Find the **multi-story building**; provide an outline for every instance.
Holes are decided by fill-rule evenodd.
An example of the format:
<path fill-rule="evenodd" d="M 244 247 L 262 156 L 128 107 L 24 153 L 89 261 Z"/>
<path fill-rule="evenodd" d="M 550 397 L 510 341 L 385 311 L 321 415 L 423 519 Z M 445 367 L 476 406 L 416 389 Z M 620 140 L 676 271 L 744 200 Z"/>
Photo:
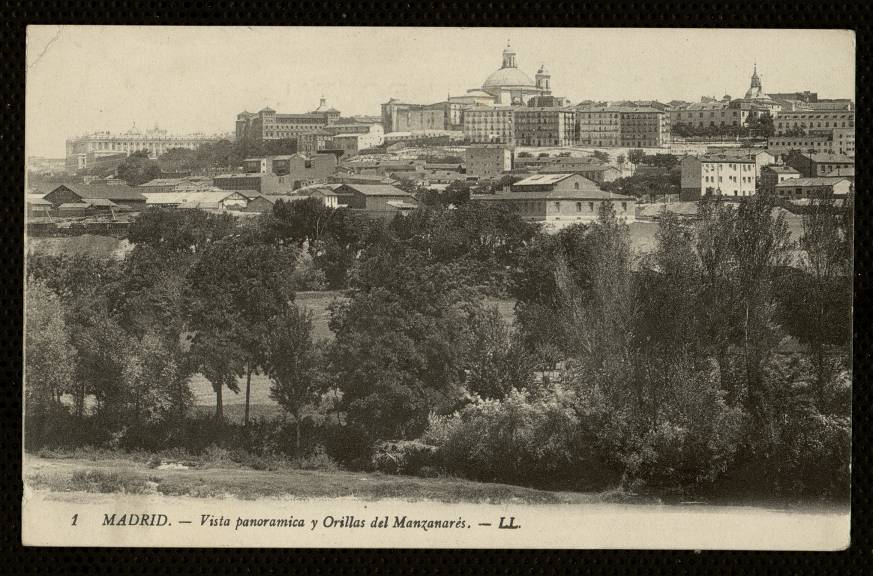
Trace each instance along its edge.
<path fill-rule="evenodd" d="M 805 111 L 783 112 L 774 120 L 774 135 L 801 134 L 825 134 L 830 133 L 835 129 L 854 129 L 854 112 L 842 110 L 817 110 L 813 111 Z"/>
<path fill-rule="evenodd" d="M 382 124 L 385 133 L 398 132 L 412 132 L 430 130 L 447 130 L 446 108 L 439 103 L 428 105 L 405 103 L 393 98 L 381 105 L 382 111 Z"/>
<path fill-rule="evenodd" d="M 831 134 L 821 133 L 793 136 L 782 135 L 768 138 L 768 151 L 775 155 L 784 155 L 793 150 L 798 150 L 802 152 L 815 153 L 838 154 L 854 157 L 855 153 L 855 143 L 854 128 L 838 129 L 832 130 Z"/>
<path fill-rule="evenodd" d="M 591 105 L 581 105 L 576 108 L 577 144 L 583 146 L 614 147 L 620 146 L 622 141 L 621 126 L 621 115 L 619 109 L 614 107 Z"/>
<path fill-rule="evenodd" d="M 355 156 L 359 151 L 373 148 L 384 144 L 384 135 L 382 123 L 343 123 L 329 126 L 322 131 L 331 134 L 331 138 L 324 142 L 321 149 L 328 148 L 342 150 L 345 156 Z"/>
<path fill-rule="evenodd" d="M 830 177 L 841 176 L 854 178 L 854 158 L 845 155 L 829 153 L 808 153 L 792 150 L 785 159 L 785 163 L 799 171 L 803 177 L 809 178 L 820 177 Z"/>
<path fill-rule="evenodd" d="M 283 176 L 289 176 L 292 181 L 305 181 L 322 180 L 335 173 L 337 166 L 337 157 L 333 154 L 322 154 L 306 155 L 298 153 L 291 155 L 279 155 L 245 159 L 243 163 L 246 174 L 256 173 Z"/>
<path fill-rule="evenodd" d="M 334 134 L 324 129 L 297 135 L 297 151 L 306 154 L 313 154 L 331 147 L 331 140 Z"/>
<path fill-rule="evenodd" d="M 832 131 L 831 136 L 833 144 L 833 152 L 837 154 L 842 154 L 854 158 L 855 154 L 855 132 L 854 128 L 837 128 Z"/>
<path fill-rule="evenodd" d="M 258 142 L 268 140 L 295 139 L 302 134 L 319 131 L 337 122 L 341 113 L 332 107 L 328 107 L 325 99 L 321 98 L 319 107 L 312 112 L 299 114 L 279 114 L 272 108 L 266 107 L 256 113 L 243 112 L 237 115 L 236 126 L 236 141 L 241 142 L 245 141 Z"/>
<path fill-rule="evenodd" d="M 773 195 L 776 193 L 776 186 L 788 180 L 800 178 L 801 176 L 797 170 L 789 166 L 781 165 L 770 165 L 762 168 L 760 178 L 760 193 L 764 194 Z"/>
<path fill-rule="evenodd" d="M 466 175 L 482 179 L 487 179 L 500 177 L 506 172 L 512 169 L 512 151 L 509 147 L 501 145 L 479 145 L 468 147 L 465 152 L 466 170 Z"/>
<path fill-rule="evenodd" d="M 525 178 L 513 184 L 509 191 L 493 194 L 472 195 L 472 199 L 484 202 L 505 202 L 516 208 L 520 217 L 528 221 L 542 223 L 545 231 L 552 232 L 577 223 L 595 222 L 600 214 L 602 204 L 610 203 L 617 217 L 629 223 L 635 221 L 635 198 L 603 191 L 596 184 L 577 174 L 540 174 Z"/>
<path fill-rule="evenodd" d="M 791 136 L 775 136 L 768 138 L 767 150 L 774 155 L 784 155 L 793 150 L 799 150 L 804 152 L 821 153 L 833 153 L 833 142 L 831 137 L 827 135 L 821 134 L 819 135 Z"/>
<path fill-rule="evenodd" d="M 464 137 L 467 142 L 473 143 L 513 144 L 515 139 L 513 107 L 476 107 L 466 111 L 464 115 Z"/>
<path fill-rule="evenodd" d="M 514 139 L 516 144 L 524 146 L 573 146 L 575 142 L 576 129 L 575 110 L 568 108 L 520 108 L 514 108 Z"/>
<path fill-rule="evenodd" d="M 667 145 L 671 142 L 670 116 L 668 112 L 652 108 L 640 107 L 620 108 L 620 125 L 621 147 L 661 147 Z"/>
<path fill-rule="evenodd" d="M 173 135 L 155 126 L 153 129 L 142 131 L 135 126 L 122 134 L 103 131 L 67 140 L 65 166 L 68 173 L 95 167 L 103 158 L 112 157 L 123 158 L 135 152 L 146 151 L 150 158 L 154 159 L 174 148 L 196 149 L 203 144 L 218 141 L 224 137 L 220 135 L 207 136 L 203 134 Z"/>
<path fill-rule="evenodd" d="M 756 163 L 755 158 L 747 154 L 732 154 L 724 152 L 705 154 L 699 157 L 687 156 L 681 161 L 681 196 L 683 200 L 693 200 L 699 198 L 703 195 L 719 195 L 731 197 L 746 197 L 756 194 Z"/>

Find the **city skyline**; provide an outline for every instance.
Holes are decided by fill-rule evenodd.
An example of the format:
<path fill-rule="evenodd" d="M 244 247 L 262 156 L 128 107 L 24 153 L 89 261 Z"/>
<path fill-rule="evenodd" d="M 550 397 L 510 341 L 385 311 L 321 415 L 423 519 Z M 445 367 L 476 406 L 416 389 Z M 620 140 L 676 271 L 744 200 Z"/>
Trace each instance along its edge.
<path fill-rule="evenodd" d="M 345 115 L 379 115 L 379 105 L 392 97 L 418 103 L 433 103 L 478 87 L 487 75 L 500 66 L 500 54 L 508 40 L 518 53 L 518 66 L 530 76 L 544 63 L 551 73 L 553 93 L 571 101 L 641 99 L 698 101 L 701 96 L 743 96 L 755 63 L 765 92 L 813 91 L 823 98 L 854 98 L 854 33 L 822 30 L 556 29 L 545 35 L 538 29 L 282 28 L 88 27 L 32 26 L 28 28 L 26 132 L 27 155 L 62 157 L 66 138 L 100 130 L 123 131 L 135 124 L 143 130 L 156 124 L 172 133 L 230 133 L 237 113 L 269 106 L 282 112 L 306 112 L 317 107 L 321 96 Z M 815 59 L 808 56 L 810 45 L 816 46 Z"/>

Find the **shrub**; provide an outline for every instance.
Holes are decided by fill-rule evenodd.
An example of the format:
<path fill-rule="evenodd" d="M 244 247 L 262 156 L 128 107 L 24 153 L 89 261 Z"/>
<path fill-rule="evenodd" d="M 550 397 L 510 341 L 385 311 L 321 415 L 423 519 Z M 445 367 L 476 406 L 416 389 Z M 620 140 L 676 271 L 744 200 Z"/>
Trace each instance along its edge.
<path fill-rule="evenodd" d="M 375 445 L 371 462 L 375 470 L 391 474 L 415 474 L 425 467 L 433 467 L 436 462 L 437 448 L 419 441 L 400 440 L 402 441 L 385 441 L 379 442 Z"/>
<path fill-rule="evenodd" d="M 574 393 L 556 384 L 533 393 L 514 389 L 502 400 L 483 400 L 479 398 L 459 412 L 449 417 L 431 416 L 428 428 L 422 438 L 438 444 L 440 461 L 448 472 L 479 480 L 509 482 L 549 487 L 578 487 L 590 482 L 593 474 L 601 474 L 604 469 L 595 463 L 591 445 L 583 441 L 582 430 L 575 408 L 576 398 Z"/>
<path fill-rule="evenodd" d="M 305 470 L 312 470 L 333 471 L 339 468 L 337 464 L 327 453 L 323 445 L 316 445 L 311 452 L 293 461 L 294 467 Z"/>

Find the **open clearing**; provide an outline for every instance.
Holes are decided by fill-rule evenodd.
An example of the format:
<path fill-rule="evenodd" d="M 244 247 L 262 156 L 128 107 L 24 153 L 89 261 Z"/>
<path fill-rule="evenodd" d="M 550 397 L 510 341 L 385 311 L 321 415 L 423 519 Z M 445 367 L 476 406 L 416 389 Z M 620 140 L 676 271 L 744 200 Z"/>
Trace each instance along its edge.
<path fill-rule="evenodd" d="M 503 484 L 482 483 L 452 478 L 424 478 L 344 471 L 303 470 L 290 468 L 271 470 L 253 470 L 229 463 L 207 464 L 186 469 L 166 468 L 152 468 L 145 462 L 132 458 L 119 457 L 87 459 L 83 458 L 45 458 L 27 455 L 24 466 L 24 479 L 29 488 L 54 492 L 72 492 L 150 494 L 209 498 L 230 496 L 245 499 L 264 497 L 279 497 L 300 499 L 353 498 L 369 500 L 388 498 L 416 501 L 423 500 L 446 502 L 496 503 L 509 502 L 538 503 L 588 503 L 608 501 L 609 495 L 545 491 Z"/>

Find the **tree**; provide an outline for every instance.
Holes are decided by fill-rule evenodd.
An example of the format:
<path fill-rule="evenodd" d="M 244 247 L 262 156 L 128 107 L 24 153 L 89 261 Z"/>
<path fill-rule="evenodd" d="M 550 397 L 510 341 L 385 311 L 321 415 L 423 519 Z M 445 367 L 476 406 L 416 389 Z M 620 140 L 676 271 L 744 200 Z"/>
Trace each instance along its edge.
<path fill-rule="evenodd" d="M 77 328 L 73 341 L 79 357 L 77 376 L 79 385 L 75 393 L 77 412 L 81 414 L 86 394 L 93 394 L 97 403 L 97 416 L 107 430 L 112 430 L 122 427 L 126 421 L 124 383 L 124 371 L 132 346 L 128 335 L 115 320 L 104 311 L 97 311 L 87 324 Z"/>
<path fill-rule="evenodd" d="M 263 363 L 264 342 L 267 335 L 270 319 L 283 311 L 295 297 L 289 281 L 297 256 L 295 248 L 274 244 L 260 243 L 254 231 L 225 238 L 210 245 L 189 272 L 189 326 L 195 333 L 192 342 L 191 353 L 197 365 L 212 384 L 216 394 L 216 420 L 223 420 L 223 405 L 222 392 L 225 386 L 235 392 L 239 391 L 236 376 L 246 375 L 246 422 L 248 415 L 251 376 Z"/>
<path fill-rule="evenodd" d="M 427 424 L 427 416 L 430 411 L 447 411 L 455 407 L 462 396 L 467 345 L 467 325 L 472 303 L 477 299 L 454 264 L 428 263 L 425 253 L 405 248 L 400 242 L 372 250 L 362 261 L 359 290 L 348 303 L 334 306 L 331 313 L 330 326 L 336 337 L 330 352 L 329 370 L 333 381 L 343 391 L 342 406 L 346 411 L 350 430 L 368 443 L 378 439 L 408 439 L 417 437 Z"/>
<path fill-rule="evenodd" d="M 466 387 L 472 393 L 486 399 L 502 399 L 514 388 L 520 390 L 529 388 L 533 383 L 533 360 L 526 352 L 520 342 L 505 323 L 496 307 L 488 307 L 474 312 L 471 316 L 469 362 L 467 369 Z"/>
<path fill-rule="evenodd" d="M 623 154 L 619 154 L 616 159 L 616 162 L 620 169 L 621 168 L 622 168 L 626 161 L 626 156 Z"/>
<path fill-rule="evenodd" d="M 762 376 L 762 366 L 766 351 L 774 346 L 777 335 L 773 328 L 775 312 L 774 284 L 777 280 L 777 275 L 788 263 L 788 252 L 791 246 L 790 235 L 783 210 L 774 214 L 772 199 L 759 195 L 741 200 L 737 210 L 734 232 L 728 245 L 731 257 L 735 263 L 736 286 L 742 317 L 740 321 L 742 339 L 739 343 L 743 356 L 746 389 L 749 394 L 749 413 L 760 418 L 768 418 L 767 409 L 772 406 L 771 392 Z"/>
<path fill-rule="evenodd" d="M 808 329 L 801 334 L 804 340 L 811 342 L 813 349 L 813 361 L 816 368 L 818 385 L 822 386 L 832 376 L 825 350 L 829 343 L 844 344 L 851 333 L 850 323 L 852 287 L 850 277 L 852 258 L 846 239 L 849 232 L 845 227 L 847 220 L 841 213 L 847 208 L 839 205 L 831 193 L 812 199 L 807 212 L 803 216 L 803 234 L 800 240 L 800 247 L 803 251 L 802 263 L 809 280 L 806 286 L 798 287 L 807 295 L 799 313 L 808 320 Z"/>
<path fill-rule="evenodd" d="M 136 186 L 160 177 L 161 172 L 160 168 L 156 162 L 150 159 L 147 150 L 134 152 L 122 161 L 117 170 L 117 176 L 131 186 Z"/>
<path fill-rule="evenodd" d="M 594 158 L 604 163 L 608 163 L 610 160 L 610 156 L 608 152 L 601 150 L 595 150 L 593 153 Z"/>
<path fill-rule="evenodd" d="M 25 395 L 28 412 L 36 414 L 44 414 L 61 409 L 61 396 L 71 390 L 76 360 L 75 349 L 71 346 L 70 337 L 64 319 L 61 303 L 57 295 L 42 282 L 37 280 L 29 280 L 27 288 L 27 303 L 25 311 Z"/>
<path fill-rule="evenodd" d="M 201 166 L 198 161 L 198 154 L 197 150 L 186 148 L 171 148 L 158 157 L 158 165 L 163 172 L 195 172 L 200 170 Z"/>
<path fill-rule="evenodd" d="M 631 163 L 636 164 L 640 164 L 644 160 L 645 156 L 645 152 L 641 149 L 632 149 L 628 151 L 627 158 Z"/>
<path fill-rule="evenodd" d="M 151 207 L 142 212 L 131 224 L 128 237 L 131 243 L 147 245 L 166 253 L 180 252 L 197 253 L 213 242 L 229 235 L 236 230 L 236 221 L 233 215 L 225 213 L 213 214 L 200 209 L 184 210 Z"/>
<path fill-rule="evenodd" d="M 266 338 L 266 351 L 264 361 L 265 372 L 271 380 L 270 395 L 283 409 L 295 418 L 295 453 L 299 456 L 301 452 L 301 430 L 302 408 L 315 401 L 318 381 L 317 374 L 318 359 L 312 342 L 312 314 L 292 305 L 271 319 L 269 332 Z"/>

